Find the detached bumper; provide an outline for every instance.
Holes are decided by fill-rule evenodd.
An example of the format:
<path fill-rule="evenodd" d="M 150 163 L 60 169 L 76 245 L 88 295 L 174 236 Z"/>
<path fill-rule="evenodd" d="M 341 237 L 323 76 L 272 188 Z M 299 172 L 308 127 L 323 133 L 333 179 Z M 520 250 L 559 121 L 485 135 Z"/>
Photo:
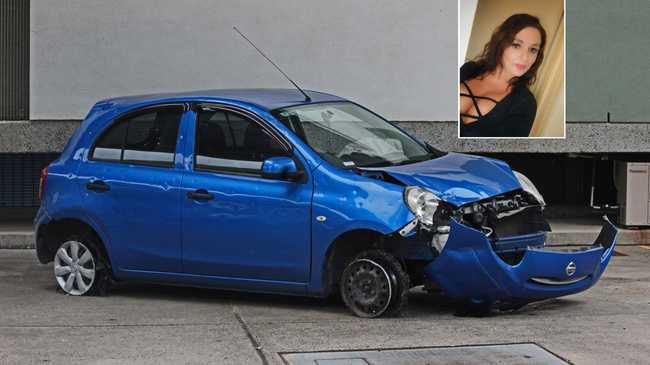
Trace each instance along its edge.
<path fill-rule="evenodd" d="M 487 239 L 483 233 L 452 220 L 449 238 L 441 254 L 425 268 L 425 274 L 452 298 L 460 300 L 468 300 L 475 303 L 493 303 L 498 302 L 524 304 L 530 302 L 577 293 L 587 289 L 597 282 L 607 266 L 613 253 L 618 232 L 615 226 L 605 217 L 601 232 L 592 246 L 586 249 L 569 252 L 553 251 L 542 248 L 529 248 L 524 251 L 523 259 L 517 265 L 509 265 L 496 255 Z"/>

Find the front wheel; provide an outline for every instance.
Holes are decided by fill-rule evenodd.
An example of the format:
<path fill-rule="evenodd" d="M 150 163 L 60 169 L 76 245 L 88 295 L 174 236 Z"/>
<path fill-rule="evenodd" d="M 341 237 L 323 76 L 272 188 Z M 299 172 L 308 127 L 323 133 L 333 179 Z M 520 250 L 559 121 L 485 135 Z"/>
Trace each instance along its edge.
<path fill-rule="evenodd" d="M 341 296 L 346 305 L 350 308 L 355 315 L 366 318 L 373 318 L 385 315 L 393 315 L 399 313 L 407 302 L 407 293 L 410 287 L 410 281 L 408 275 L 394 256 L 386 252 L 378 250 L 369 250 L 359 254 L 349 263 L 343 272 L 340 283 Z"/>

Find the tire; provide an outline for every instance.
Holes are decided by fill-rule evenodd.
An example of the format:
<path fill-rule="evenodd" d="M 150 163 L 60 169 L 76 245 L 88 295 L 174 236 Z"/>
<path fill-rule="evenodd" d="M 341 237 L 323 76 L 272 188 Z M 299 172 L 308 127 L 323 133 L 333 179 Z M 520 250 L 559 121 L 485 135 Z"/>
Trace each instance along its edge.
<path fill-rule="evenodd" d="M 54 257 L 54 276 L 58 286 L 65 294 L 77 296 L 88 295 L 106 295 L 108 290 L 110 279 L 108 261 L 96 240 L 89 236 L 70 235 L 60 243 L 56 251 Z"/>
<path fill-rule="evenodd" d="M 407 294 L 410 287 L 410 280 L 408 275 L 395 257 L 385 251 L 377 250 L 369 250 L 360 253 L 347 265 L 342 274 L 339 285 L 341 297 L 346 305 L 355 315 L 365 318 L 374 318 L 382 316 L 398 315 L 407 303 Z"/>

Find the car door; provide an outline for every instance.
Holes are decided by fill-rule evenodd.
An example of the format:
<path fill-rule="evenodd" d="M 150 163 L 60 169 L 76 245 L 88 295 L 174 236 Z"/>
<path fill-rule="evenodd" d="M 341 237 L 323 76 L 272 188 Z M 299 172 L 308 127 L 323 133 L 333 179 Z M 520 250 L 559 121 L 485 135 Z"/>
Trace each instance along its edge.
<path fill-rule="evenodd" d="M 183 266 L 186 273 L 234 278 L 292 282 L 307 282 L 309 278 L 310 258 L 310 223 L 312 188 L 310 177 L 306 174 L 298 181 L 268 179 L 261 176 L 262 160 L 276 156 L 292 156 L 302 166 L 298 157 L 292 154 L 290 145 L 260 118 L 242 110 L 213 106 L 197 108 L 197 113 L 192 165 L 183 180 L 182 226 L 183 244 Z"/>
<path fill-rule="evenodd" d="M 113 266 L 121 275 L 130 271 L 181 272 L 180 199 L 180 187 L 183 169 L 176 167 L 175 154 L 181 118 L 186 108 L 182 105 L 164 105 L 136 111 L 119 118 L 101 131 L 89 151 L 88 158 L 78 171 L 80 187 L 83 192 L 87 215 L 101 226 L 108 236 Z"/>

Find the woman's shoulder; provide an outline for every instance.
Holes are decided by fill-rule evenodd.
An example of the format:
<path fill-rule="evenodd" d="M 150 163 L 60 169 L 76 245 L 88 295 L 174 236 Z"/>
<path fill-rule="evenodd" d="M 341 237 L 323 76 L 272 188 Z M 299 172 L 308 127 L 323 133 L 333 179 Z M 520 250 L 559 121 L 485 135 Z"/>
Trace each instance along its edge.
<path fill-rule="evenodd" d="M 524 85 L 519 85 L 514 88 L 513 92 L 513 96 L 516 105 L 520 108 L 528 109 L 528 108 L 532 109 L 536 109 L 537 105 L 535 97 L 528 87 Z"/>
<path fill-rule="evenodd" d="M 460 81 L 466 81 L 474 78 L 480 75 L 482 67 L 476 62 L 472 61 L 468 61 L 460 67 Z"/>

